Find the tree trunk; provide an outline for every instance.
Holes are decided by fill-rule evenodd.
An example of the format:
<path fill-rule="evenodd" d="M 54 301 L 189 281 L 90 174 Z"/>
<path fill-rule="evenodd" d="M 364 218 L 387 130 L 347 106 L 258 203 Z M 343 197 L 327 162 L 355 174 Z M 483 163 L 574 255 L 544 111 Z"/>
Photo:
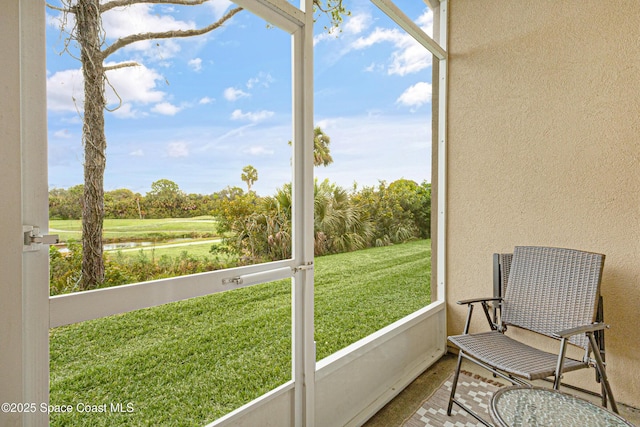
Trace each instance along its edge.
<path fill-rule="evenodd" d="M 83 290 L 95 288 L 103 283 L 105 275 L 103 256 L 103 241 L 102 236 L 104 212 L 104 188 L 103 184 L 106 161 L 106 140 L 104 122 L 104 110 L 106 103 L 104 92 L 104 68 L 101 48 L 102 44 L 100 19 L 99 0 L 78 0 L 76 8 L 77 38 L 81 48 L 81 61 L 83 65 L 84 89 L 85 98 L 84 103 L 83 137 L 84 153 L 84 187 L 82 221 L 82 243 L 83 251 L 80 287 Z"/>

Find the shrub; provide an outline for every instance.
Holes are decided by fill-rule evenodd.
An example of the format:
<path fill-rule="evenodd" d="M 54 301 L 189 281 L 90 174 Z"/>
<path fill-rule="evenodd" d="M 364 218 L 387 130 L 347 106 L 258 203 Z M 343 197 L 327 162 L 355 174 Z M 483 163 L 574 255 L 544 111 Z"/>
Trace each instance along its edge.
<path fill-rule="evenodd" d="M 316 256 L 353 251 L 374 246 L 384 246 L 430 236 L 430 183 L 419 185 L 413 181 L 401 179 L 388 184 L 382 182 L 376 187 L 367 187 L 351 193 L 327 180 L 314 184 L 314 252 Z M 218 253 L 222 250 L 235 252 L 244 264 L 286 259 L 291 256 L 291 185 L 287 184 L 271 197 L 260 197 L 253 193 L 239 194 L 220 200 L 216 212 L 219 222 L 219 232 L 228 234 L 222 249 L 218 246 L 212 248 L 212 253 Z"/>
<path fill-rule="evenodd" d="M 68 252 L 62 253 L 55 246 L 50 246 L 49 255 L 50 253 L 50 294 L 53 295 L 72 292 L 80 290 L 79 284 L 81 267 L 82 253 L 82 249 L 80 244 L 73 240 L 67 242 Z"/>

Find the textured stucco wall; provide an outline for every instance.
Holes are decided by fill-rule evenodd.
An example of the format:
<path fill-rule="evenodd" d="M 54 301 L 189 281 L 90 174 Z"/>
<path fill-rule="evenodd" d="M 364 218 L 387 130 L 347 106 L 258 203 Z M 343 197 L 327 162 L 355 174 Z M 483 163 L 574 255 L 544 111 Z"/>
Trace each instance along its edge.
<path fill-rule="evenodd" d="M 459 299 L 491 294 L 491 253 L 511 251 L 514 245 L 538 245 L 568 247 L 604 253 L 606 258 L 602 293 L 605 299 L 605 320 L 613 326 L 607 336 L 608 370 L 617 400 L 640 408 L 640 11 L 640 2 L 633 0 L 606 3 L 590 0 L 529 2 L 506 0 L 455 0 L 450 2 L 447 209 L 447 263 L 448 333 L 461 333 L 465 311 L 454 303 Z M 592 383 L 593 372 L 584 372 L 577 382 Z M 481 315 L 474 326 L 480 327 Z"/>

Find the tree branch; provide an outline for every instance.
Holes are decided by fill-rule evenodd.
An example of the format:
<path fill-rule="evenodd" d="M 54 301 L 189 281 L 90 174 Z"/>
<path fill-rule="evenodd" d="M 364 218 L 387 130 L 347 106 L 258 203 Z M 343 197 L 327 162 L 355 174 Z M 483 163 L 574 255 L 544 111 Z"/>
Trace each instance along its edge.
<path fill-rule="evenodd" d="M 119 7 L 129 6 L 135 4 L 169 4 L 186 5 L 184 6 L 200 5 L 210 0 L 114 0 L 107 3 L 101 4 L 100 9 L 101 13 Z"/>
<path fill-rule="evenodd" d="M 65 13 L 75 13 L 72 9 L 71 7 L 67 9 L 68 8 L 64 8 L 53 5 L 49 3 L 46 3 L 46 7 L 50 9 Z"/>
<path fill-rule="evenodd" d="M 127 67 L 131 67 L 140 66 L 140 64 L 136 62 L 124 62 L 126 63 L 121 63 L 109 66 L 105 66 L 104 69 L 105 72 L 108 71 Z"/>
<path fill-rule="evenodd" d="M 156 39 L 179 38 L 189 37 L 204 34 L 214 30 L 222 25 L 236 14 L 243 10 L 243 8 L 240 7 L 232 9 L 216 22 L 210 25 L 200 29 L 186 30 L 180 30 L 152 33 L 144 33 L 131 35 L 117 40 L 110 46 L 103 50 L 103 59 L 106 59 L 110 55 L 119 49 L 126 46 L 139 41 Z M 174 1 L 173 3 L 178 3 Z"/>

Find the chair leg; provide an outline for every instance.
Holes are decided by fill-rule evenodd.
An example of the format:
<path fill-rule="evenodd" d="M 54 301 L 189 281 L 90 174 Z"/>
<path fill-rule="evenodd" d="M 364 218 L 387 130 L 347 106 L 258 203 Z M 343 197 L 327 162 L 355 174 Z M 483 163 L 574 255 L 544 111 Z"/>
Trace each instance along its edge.
<path fill-rule="evenodd" d="M 588 333 L 588 335 L 596 363 L 596 366 L 600 375 L 602 383 L 611 406 L 612 411 L 617 414 L 619 413 L 610 385 L 602 359 L 597 344 L 593 335 L 593 333 Z"/>
<path fill-rule="evenodd" d="M 462 355 L 462 350 L 460 350 L 458 359 L 456 369 L 453 380 L 451 392 L 448 406 L 447 411 L 447 415 L 449 416 L 451 415 L 452 407 L 454 402 L 453 400 L 455 396 L 455 393 L 459 376 L 462 360 L 463 356 Z"/>
<path fill-rule="evenodd" d="M 565 353 L 566 355 L 566 347 L 567 339 L 562 337 L 561 345 L 556 367 L 554 383 L 553 388 L 558 391 L 561 383 Z"/>

